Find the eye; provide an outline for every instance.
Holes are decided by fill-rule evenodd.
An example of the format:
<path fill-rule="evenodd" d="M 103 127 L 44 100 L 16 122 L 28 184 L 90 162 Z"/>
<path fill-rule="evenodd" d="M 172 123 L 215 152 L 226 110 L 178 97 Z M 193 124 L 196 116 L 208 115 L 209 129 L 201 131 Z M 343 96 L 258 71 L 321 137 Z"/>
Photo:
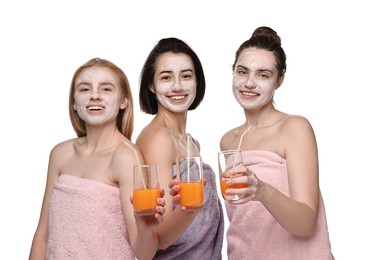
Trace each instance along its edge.
<path fill-rule="evenodd" d="M 170 74 L 164 73 L 160 75 L 160 80 L 165 81 L 170 81 L 171 79 L 171 78 Z"/>
<path fill-rule="evenodd" d="M 99 91 L 104 92 L 111 92 L 115 90 L 116 88 L 113 83 L 109 82 L 103 82 L 98 88 Z"/>
<path fill-rule="evenodd" d="M 241 69 L 237 69 L 235 72 L 237 75 L 241 75 L 242 76 L 247 74 L 247 71 L 245 69 L 239 68 Z"/>
<path fill-rule="evenodd" d="M 189 74 L 183 74 L 182 77 L 183 79 L 188 80 L 192 78 L 193 77 L 192 74 L 188 73 Z"/>
<path fill-rule="evenodd" d="M 89 86 L 85 85 L 79 85 L 78 90 L 81 92 L 87 92 L 91 90 Z"/>
<path fill-rule="evenodd" d="M 261 73 L 257 76 L 259 76 L 259 78 L 263 79 L 267 79 L 270 77 L 265 73 Z"/>
<path fill-rule="evenodd" d="M 108 92 L 112 91 L 112 88 L 110 87 L 103 87 L 101 90 L 104 92 Z"/>

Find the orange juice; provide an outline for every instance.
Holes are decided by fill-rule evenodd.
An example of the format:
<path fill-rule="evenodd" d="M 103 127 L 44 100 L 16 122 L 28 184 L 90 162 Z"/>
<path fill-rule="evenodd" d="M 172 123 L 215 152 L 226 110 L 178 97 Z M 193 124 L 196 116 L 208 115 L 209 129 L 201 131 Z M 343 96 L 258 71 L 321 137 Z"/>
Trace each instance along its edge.
<path fill-rule="evenodd" d="M 133 195 L 133 205 L 137 215 L 151 215 L 155 214 L 155 209 L 158 204 L 157 200 L 160 196 L 160 191 L 159 187 L 154 189 L 140 189 L 134 190 Z"/>
<path fill-rule="evenodd" d="M 243 183 L 237 184 L 228 185 L 227 182 L 228 178 L 223 178 L 220 180 L 220 184 L 221 192 L 223 196 L 228 195 L 227 193 L 226 195 L 226 189 L 232 189 L 241 188 L 245 188 L 249 185 Z"/>
<path fill-rule="evenodd" d="M 181 182 L 179 183 L 180 187 L 179 193 L 181 197 L 180 200 L 180 205 L 189 208 L 199 207 L 203 205 L 204 197 L 204 190 L 203 183 L 201 182 L 189 182 L 191 183 L 185 182 Z"/>

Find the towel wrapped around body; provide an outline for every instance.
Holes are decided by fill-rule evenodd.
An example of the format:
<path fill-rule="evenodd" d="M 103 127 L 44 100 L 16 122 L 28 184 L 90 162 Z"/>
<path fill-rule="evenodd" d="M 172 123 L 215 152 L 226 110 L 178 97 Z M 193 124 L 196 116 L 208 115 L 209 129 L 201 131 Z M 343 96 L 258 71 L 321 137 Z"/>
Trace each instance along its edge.
<path fill-rule="evenodd" d="M 291 234 L 283 228 L 260 202 L 256 201 L 251 201 L 244 204 L 236 205 L 225 203 L 230 224 L 227 232 L 228 252 L 228 256 L 229 260 L 243 259 L 250 260 L 264 259 L 279 260 L 307 260 L 311 259 L 322 260 L 327 260 L 334 259 L 331 251 L 324 205 L 320 194 L 319 203 L 318 218 L 314 232 L 311 237 L 301 237 Z M 258 176 L 261 180 L 270 184 L 288 197 L 290 194 L 289 189 L 287 168 L 285 159 L 274 153 L 266 151 L 242 151 L 243 163 Z"/>
<path fill-rule="evenodd" d="M 129 241 L 127 227 L 121 206 L 119 189 L 115 187 L 93 180 L 77 177 L 66 174 L 61 174 L 55 184 L 49 207 L 49 235 L 47 247 L 47 259 L 57 260 L 78 259 L 88 260 L 89 259 L 109 259 L 113 260 L 122 259 L 135 259 Z"/>
<path fill-rule="evenodd" d="M 217 260 L 222 259 L 221 252 L 223 243 L 224 229 L 224 218 L 222 206 L 218 197 L 215 179 L 215 174 L 211 167 L 207 164 L 203 163 L 203 175 L 207 180 L 204 189 L 204 207 L 198 214 L 182 236 L 165 250 L 158 250 L 153 260 L 168 260 L 172 259 L 187 260 Z M 187 175 L 187 166 L 183 162 L 180 166 L 180 171 L 181 175 Z M 177 171 L 175 166 L 173 166 L 174 178 L 176 178 Z"/>

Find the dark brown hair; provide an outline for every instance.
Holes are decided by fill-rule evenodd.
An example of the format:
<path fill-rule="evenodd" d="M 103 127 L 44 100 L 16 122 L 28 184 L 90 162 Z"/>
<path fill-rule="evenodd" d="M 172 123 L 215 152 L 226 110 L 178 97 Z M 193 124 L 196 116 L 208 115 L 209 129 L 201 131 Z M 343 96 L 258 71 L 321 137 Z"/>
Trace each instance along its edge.
<path fill-rule="evenodd" d="M 140 107 L 143 112 L 150 114 L 156 114 L 158 110 L 158 106 L 156 96 L 149 88 L 153 84 L 154 76 L 156 68 L 156 62 L 159 57 L 163 54 L 168 52 L 177 53 L 182 53 L 188 55 L 193 61 L 196 78 L 197 88 L 196 92 L 196 96 L 193 102 L 187 110 L 194 110 L 200 104 L 203 99 L 205 92 L 205 78 L 203 69 L 200 61 L 198 57 L 191 47 L 181 40 L 176 38 L 164 38 L 159 41 L 152 50 L 148 56 L 142 69 L 140 80 L 140 86 L 139 95 Z"/>
<path fill-rule="evenodd" d="M 273 52 L 276 59 L 276 68 L 278 71 L 280 77 L 284 75 L 286 71 L 286 55 L 281 45 L 281 39 L 278 35 L 276 31 L 275 31 L 269 27 L 262 26 L 257 28 L 253 33 L 250 39 L 241 44 L 240 48 L 236 51 L 235 60 L 233 66 L 234 70 L 238 58 L 243 50 L 253 47 L 260 49 L 262 49 Z"/>

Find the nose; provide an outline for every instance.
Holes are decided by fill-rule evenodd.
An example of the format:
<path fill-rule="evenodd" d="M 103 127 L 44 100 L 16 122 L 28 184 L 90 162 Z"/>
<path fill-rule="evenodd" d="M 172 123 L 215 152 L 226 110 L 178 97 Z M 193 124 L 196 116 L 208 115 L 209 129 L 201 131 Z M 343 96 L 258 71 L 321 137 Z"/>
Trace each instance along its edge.
<path fill-rule="evenodd" d="M 173 83 L 172 88 L 171 88 L 173 91 L 177 91 L 185 89 L 184 88 L 179 80 L 175 80 Z"/>
<path fill-rule="evenodd" d="M 92 90 L 91 96 L 90 99 L 93 100 L 99 100 L 100 98 L 100 92 L 97 90 Z"/>
<path fill-rule="evenodd" d="M 250 76 L 249 77 L 247 81 L 246 80 L 245 86 L 248 88 L 256 88 L 256 83 L 253 76 L 254 75 Z"/>
<path fill-rule="evenodd" d="M 173 88 L 171 89 L 176 91 L 181 89 L 181 86 L 179 80 L 175 80 L 173 83 L 172 87 Z"/>

